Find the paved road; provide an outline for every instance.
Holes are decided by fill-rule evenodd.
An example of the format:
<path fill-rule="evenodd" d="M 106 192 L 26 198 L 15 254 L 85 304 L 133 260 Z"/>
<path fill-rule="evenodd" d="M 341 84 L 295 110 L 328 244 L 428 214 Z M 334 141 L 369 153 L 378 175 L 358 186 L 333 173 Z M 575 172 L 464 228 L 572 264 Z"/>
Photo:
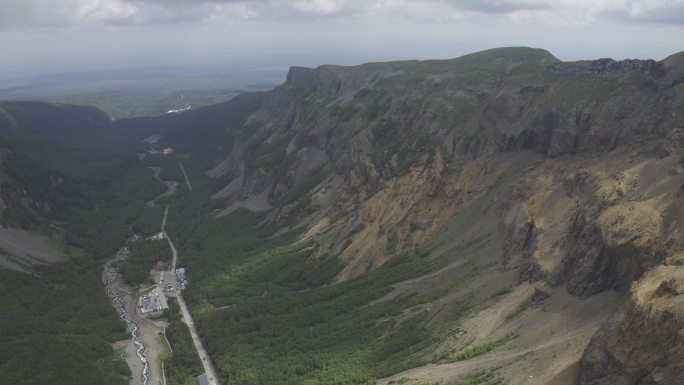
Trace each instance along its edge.
<path fill-rule="evenodd" d="M 161 227 L 161 231 L 163 235 L 167 240 L 171 249 L 172 253 L 172 266 L 170 272 L 175 278 L 175 272 L 177 261 L 177 251 L 173 243 L 168 235 L 165 230 L 166 221 L 168 216 L 169 207 L 167 204 L 164 214 Z"/>
<path fill-rule="evenodd" d="M 195 327 L 194 321 L 179 290 L 176 293 L 176 297 L 180 306 L 183 319 L 189 329 L 192 338 L 199 356 L 201 360 L 208 378 L 210 385 L 219 385 L 217 374 L 211 362 L 211 360 L 203 345 Z M 167 205 L 162 223 L 161 230 L 168 242 L 172 252 L 173 259 L 171 271 L 166 274 L 175 278 L 175 270 L 177 258 L 177 251 L 171 239 L 165 231 L 165 226 L 169 208 Z"/>
<path fill-rule="evenodd" d="M 188 326 L 192 338 L 209 380 L 209 385 L 218 385 L 218 377 L 209 356 L 203 346 L 195 327 L 194 323 L 186 304 L 181 295 L 177 295 L 177 299 L 180 306 L 184 321 Z"/>
<path fill-rule="evenodd" d="M 192 191 L 192 187 L 188 178 L 187 174 L 181 161 L 179 161 L 180 167 L 183 174 L 185 178 L 186 183 L 190 191 Z"/>

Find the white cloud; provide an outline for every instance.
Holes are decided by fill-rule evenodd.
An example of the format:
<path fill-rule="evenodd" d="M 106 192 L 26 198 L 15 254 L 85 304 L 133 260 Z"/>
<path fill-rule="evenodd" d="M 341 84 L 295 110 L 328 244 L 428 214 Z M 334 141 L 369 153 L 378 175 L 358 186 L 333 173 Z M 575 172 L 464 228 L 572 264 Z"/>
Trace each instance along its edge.
<path fill-rule="evenodd" d="M 411 19 L 439 21 L 448 21 L 463 20 L 469 15 L 468 11 L 459 9 L 454 7 L 447 2 L 442 1 L 408 0 L 384 0 L 376 2 L 368 8 L 368 14 L 374 17 L 384 17 L 396 19 Z"/>
<path fill-rule="evenodd" d="M 297 11 L 301 11 L 307 13 L 326 15 L 334 14 L 343 10 L 346 4 L 345 0 L 298 0 L 293 2 L 293 9 Z"/>
<path fill-rule="evenodd" d="M 626 0 L 618 7 L 606 8 L 604 12 L 607 16 L 622 20 L 630 21 L 671 24 L 684 24 L 684 0 L 652 0 L 648 1 Z"/>
<path fill-rule="evenodd" d="M 115 0 L 82 0 L 73 14 L 76 20 L 88 23 L 119 23 L 128 21 L 138 14 L 138 8 L 134 5 Z"/>
<path fill-rule="evenodd" d="M 58 27 L 95 24 L 101 25 L 129 23 L 138 12 L 137 6 L 121 0 L 61 0 L 57 1 L 43 0 L 0 0 L 0 29 L 25 28 Z"/>

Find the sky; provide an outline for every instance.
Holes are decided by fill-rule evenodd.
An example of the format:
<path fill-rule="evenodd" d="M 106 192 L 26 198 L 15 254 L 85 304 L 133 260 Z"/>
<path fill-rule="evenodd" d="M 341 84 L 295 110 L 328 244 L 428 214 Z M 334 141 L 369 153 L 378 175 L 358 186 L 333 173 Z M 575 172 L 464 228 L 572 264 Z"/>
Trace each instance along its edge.
<path fill-rule="evenodd" d="M 603 57 L 660 59 L 684 49 L 684 0 L 227 0 L 0 0 L 0 80 L 45 74 L 138 67 L 187 66 L 274 70 L 286 69 L 290 65 L 355 64 L 371 61 L 451 58 L 475 51 L 502 46 L 528 46 L 546 49 L 562 60 L 594 59 Z"/>

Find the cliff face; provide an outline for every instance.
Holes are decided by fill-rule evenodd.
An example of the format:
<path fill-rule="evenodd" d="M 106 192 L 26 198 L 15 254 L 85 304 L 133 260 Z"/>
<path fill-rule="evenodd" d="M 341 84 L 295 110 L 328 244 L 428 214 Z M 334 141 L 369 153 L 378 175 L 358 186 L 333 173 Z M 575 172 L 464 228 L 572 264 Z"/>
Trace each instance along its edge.
<path fill-rule="evenodd" d="M 681 182 L 680 147 L 665 157 L 644 154 L 659 152 L 662 146 L 660 142 L 644 142 L 589 159 L 590 165 L 581 161 L 581 157 L 564 158 L 566 169 L 552 169 L 550 165 L 526 176 L 518 187 L 527 190 L 520 197 L 525 208 L 521 225 L 514 231 L 525 235 L 527 250 L 526 259 L 535 262 L 527 279 L 546 278 L 553 284 L 566 283 L 568 292 L 581 296 L 587 296 L 611 289 L 626 292 L 632 281 L 640 277 L 648 268 L 661 262 L 666 254 L 682 247 L 682 241 L 677 229 L 681 225 L 679 218 L 668 213 L 675 211 L 679 201 L 678 190 Z M 513 249 L 517 240 L 507 249 Z"/>
<path fill-rule="evenodd" d="M 549 158 L 579 154 L 597 154 L 649 139 L 665 137 L 669 131 L 684 124 L 684 98 L 679 81 L 681 66 L 671 61 L 629 60 L 619 62 L 608 59 L 568 63 L 560 62 L 546 51 L 526 48 L 507 48 L 486 51 L 447 61 L 371 63 L 356 67 L 325 66 L 314 69 L 295 67 L 291 69 L 284 84 L 265 95 L 262 106 L 248 118 L 226 161 L 210 172 L 211 176 L 230 175 L 233 181 L 215 196 L 226 201 L 226 213 L 259 195 L 263 208 L 287 204 L 286 194 L 314 170 L 325 169 L 317 174 L 321 179 L 337 177 L 340 189 L 359 188 L 366 194 L 379 190 L 387 181 L 405 174 L 413 167 L 431 167 L 438 152 L 443 164 L 435 183 L 447 184 L 446 174 L 459 174 L 460 164 L 528 150 Z M 614 287 L 627 288 L 631 279 L 610 284 L 597 284 L 590 274 L 596 270 L 620 270 L 619 276 L 636 277 L 644 268 L 623 266 L 607 251 L 597 258 L 604 241 L 595 237 L 592 214 L 575 213 L 575 222 L 569 230 L 574 240 L 572 255 L 554 279 L 578 276 L 572 272 L 589 268 L 569 289 L 578 294 L 590 294 Z M 597 207 L 602 198 L 589 194 L 581 198 L 582 207 Z M 580 257 L 593 260 L 595 268 L 583 263 L 581 268 L 574 261 Z M 619 250 L 614 253 L 641 254 L 638 250 Z M 577 174 L 577 183 L 589 183 Z"/>
<path fill-rule="evenodd" d="M 499 49 L 480 53 L 449 61 L 371 64 L 350 68 L 325 66 L 315 69 L 292 68 L 284 85 L 268 94 L 263 119 L 267 123 L 269 114 L 282 124 L 279 128 L 285 131 L 306 131 L 313 123 L 300 109 L 292 108 L 305 99 L 309 108 L 316 110 L 315 119 L 321 119 L 320 112 L 327 112 L 322 145 L 334 144 L 334 128 L 348 122 L 357 128 L 375 123 L 381 125 L 369 135 L 375 150 L 397 138 L 384 137 L 382 128 L 411 135 L 417 133 L 428 134 L 434 143 L 439 143 L 447 149 L 447 156 L 464 157 L 487 153 L 529 149 L 552 156 L 589 150 L 605 150 L 668 131 L 683 119 L 677 115 L 682 102 L 680 92 L 668 92 L 679 84 L 674 69 L 655 61 L 630 60 L 619 62 L 608 59 L 584 62 L 566 63 L 559 62 L 545 51 L 525 49 Z"/>
<path fill-rule="evenodd" d="M 112 121 L 104 112 L 92 107 L 33 102 L 0 102 L 0 223 L 4 226 L 32 229 L 52 220 L 65 221 L 70 208 L 93 208 L 93 201 L 86 195 L 88 191 L 108 180 L 119 176 L 128 171 L 131 166 L 139 164 L 131 144 L 138 145 L 138 136 L 144 136 L 147 130 L 129 121 L 128 126 L 115 129 Z"/>
<path fill-rule="evenodd" d="M 68 199 L 77 200 L 81 197 L 82 192 L 76 182 L 65 177 L 59 172 L 37 164 L 10 147 L 0 148 L 0 224 L 4 227 L 13 227 L 30 228 L 43 219 L 48 218 L 60 219 L 64 212 L 64 201 Z"/>
<path fill-rule="evenodd" d="M 669 256 L 664 265 L 656 267 L 643 276 L 633 287 L 629 299 L 624 308 L 605 324 L 593 338 L 580 363 L 580 371 L 579 384 L 636 384 L 640 385 L 677 384 L 684 382 L 684 288 L 684 271 L 682 255 Z"/>
<path fill-rule="evenodd" d="M 562 63 L 543 50 L 512 48 L 487 51 L 448 61 L 372 63 L 356 67 L 325 66 L 314 69 L 296 67 L 291 69 L 284 84 L 265 95 L 263 106 L 248 118 L 247 124 L 262 141 L 273 144 L 284 143 L 288 154 L 297 160 L 318 163 L 334 162 L 334 168 L 365 177 L 364 183 L 374 183 L 378 177 L 387 178 L 403 172 L 418 161 L 419 156 L 440 148 L 448 161 L 529 149 L 551 157 L 590 151 L 604 151 L 666 133 L 673 128 L 682 125 L 681 109 L 684 102 L 679 84 L 679 67 L 661 62 L 632 60 L 620 62 L 604 59 L 586 62 Z M 292 166 L 297 177 L 280 181 L 290 185 L 304 173 L 301 166 Z"/>
<path fill-rule="evenodd" d="M 261 106 L 230 132 L 222 157 L 208 175 L 224 183 L 212 195 L 222 206 L 219 215 L 226 215 L 241 207 L 272 211 L 271 219 L 284 229 L 307 227 L 304 237 L 317 240 L 312 258 L 336 258 L 345 265 L 335 282 L 356 278 L 405 253 L 419 253 L 433 259 L 445 258 L 450 262 L 441 270 L 397 287 L 397 295 L 420 294 L 448 289 L 462 267 L 448 256 L 473 244 L 487 245 L 470 257 L 484 259 L 482 280 L 469 286 L 472 295 L 488 285 L 510 284 L 515 295 L 512 304 L 473 315 L 487 324 L 465 322 L 461 332 L 470 337 L 467 344 L 445 339 L 428 356 L 444 370 L 405 373 L 412 379 L 452 380 L 472 372 L 437 358 L 508 333 L 522 335 L 517 349 L 490 361 L 516 383 L 527 379 L 531 370 L 542 383 L 617 384 L 681 384 L 682 326 L 678 253 L 684 250 L 682 202 L 684 181 L 684 64 L 678 55 L 659 62 L 648 60 L 561 62 L 544 50 L 512 48 L 486 51 L 447 61 L 371 63 L 355 67 L 291 68 L 284 84 L 265 94 Z M 549 364 L 530 368 L 518 360 L 524 349 Z M 429 308 L 451 309 L 457 299 L 453 293 L 430 303 Z M 621 301 L 609 296 L 616 291 L 625 302 L 588 342 L 591 334 Z M 532 314 L 517 320 L 516 309 L 533 309 Z M 545 342 L 538 339 L 540 330 L 549 333 Z M 572 349 L 561 346 L 573 340 Z"/>

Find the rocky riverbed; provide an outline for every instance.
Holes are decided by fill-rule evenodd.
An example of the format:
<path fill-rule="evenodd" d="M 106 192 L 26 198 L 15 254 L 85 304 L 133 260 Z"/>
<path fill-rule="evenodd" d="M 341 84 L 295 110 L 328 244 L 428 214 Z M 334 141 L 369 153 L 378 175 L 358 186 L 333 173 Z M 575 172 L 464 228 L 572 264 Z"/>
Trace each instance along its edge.
<path fill-rule="evenodd" d="M 128 257 L 129 249 L 124 245 L 104 266 L 102 278 L 106 292 L 120 317 L 126 323 L 131 336 L 123 353 L 127 364 L 131 370 L 132 376 L 131 385 L 161 385 L 165 383 L 163 377 L 161 366 L 159 360 L 160 352 L 165 349 L 163 334 L 165 322 L 161 321 L 155 322 L 145 318 L 137 311 L 136 305 L 138 293 L 123 283 L 118 270 L 116 263 Z"/>
<path fill-rule="evenodd" d="M 119 273 L 118 268 L 114 267 L 113 264 L 126 258 L 129 254 L 129 250 L 127 246 L 123 246 L 116 254 L 105 266 L 103 274 L 103 281 L 105 285 L 105 290 L 119 316 L 127 325 L 131 333 L 131 342 L 135 347 L 135 354 L 142 366 L 140 373 L 133 373 L 134 383 L 138 382 L 143 385 L 147 385 L 150 375 L 149 362 L 146 353 L 146 348 L 141 338 L 139 325 L 128 312 L 125 297 L 130 294 L 121 293 L 117 287 L 117 281 Z"/>

